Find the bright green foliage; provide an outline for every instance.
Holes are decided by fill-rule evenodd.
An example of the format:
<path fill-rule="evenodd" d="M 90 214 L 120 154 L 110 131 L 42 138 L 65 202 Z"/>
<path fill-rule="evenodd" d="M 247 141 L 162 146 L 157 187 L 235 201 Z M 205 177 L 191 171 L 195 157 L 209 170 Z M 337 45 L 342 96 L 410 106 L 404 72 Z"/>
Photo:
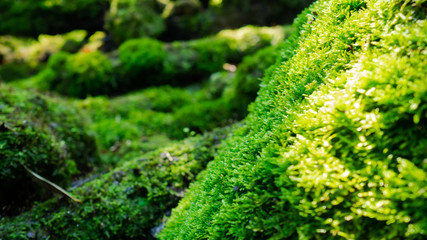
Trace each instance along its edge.
<path fill-rule="evenodd" d="M 2 0 L 0 3 L 0 35 L 6 35 L 10 34 L 14 35 L 35 36 L 43 33 L 52 34 L 61 33 L 76 29 L 97 30 L 102 29 L 102 19 L 107 8 L 109 0 L 74 0 L 70 1 L 60 0 L 55 1 L 37 0 L 18 1 L 12 0 Z"/>
<path fill-rule="evenodd" d="M 80 116 L 76 109 L 60 104 L 54 99 L 42 97 L 35 93 L 14 89 L 0 84 L 0 191 L 8 194 L 2 194 L 0 214 L 14 214 L 21 208 L 29 205 L 35 200 L 45 199 L 52 194 L 44 192 L 39 185 L 34 184 L 25 171 L 23 165 L 50 180 L 60 185 L 65 186 L 69 184 L 73 175 L 88 172 L 97 161 L 98 157 L 94 139 L 88 135 Z"/>
<path fill-rule="evenodd" d="M 283 48 L 281 60 L 264 80 L 263 85 L 246 121 L 247 125 L 239 130 L 236 136 L 229 139 L 199 180 L 195 182 L 173 213 L 160 237 L 162 239 L 330 239 L 335 238 L 358 239 L 425 239 L 427 234 L 426 201 L 427 112 L 426 55 L 427 38 L 426 1 L 380 0 L 324 0 L 316 3 L 296 20 L 295 25 L 299 31 L 289 38 Z"/>
<path fill-rule="evenodd" d="M 154 39 L 146 38 L 134 39 L 124 42 L 119 49 L 120 69 L 123 73 L 121 77 L 121 84 L 123 85 L 126 80 L 133 89 L 139 86 L 145 86 L 159 84 L 158 82 L 162 71 L 162 65 L 166 55 L 166 53 L 163 47 L 163 43 Z"/>
<path fill-rule="evenodd" d="M 132 38 L 151 37 L 155 37 L 165 31 L 165 22 L 161 15 L 160 10 L 156 0 L 111 0 L 110 10 L 106 16 L 105 23 L 105 29 L 110 32 L 115 43 L 119 44 L 127 40 Z"/>
<path fill-rule="evenodd" d="M 109 94 L 116 88 L 116 83 L 113 74 L 113 67 L 111 61 L 104 55 L 97 51 L 88 53 L 82 52 L 71 55 L 64 52 L 57 53 L 50 58 L 46 68 L 37 78 L 38 84 L 46 88 L 60 93 L 67 96 L 71 96 L 81 98 L 91 95 Z"/>
<path fill-rule="evenodd" d="M 98 177 L 75 189 L 71 192 L 83 200 L 82 205 L 72 205 L 65 201 L 55 198 L 36 206 L 30 211 L 15 218 L 0 220 L 0 239 L 26 239 L 28 233 L 36 233 L 39 239 L 96 239 L 153 239 L 152 229 L 162 223 L 164 218 L 183 196 L 188 185 L 213 157 L 220 141 L 228 135 L 231 129 L 227 127 L 202 136 L 197 136 L 139 156 L 108 173 Z"/>

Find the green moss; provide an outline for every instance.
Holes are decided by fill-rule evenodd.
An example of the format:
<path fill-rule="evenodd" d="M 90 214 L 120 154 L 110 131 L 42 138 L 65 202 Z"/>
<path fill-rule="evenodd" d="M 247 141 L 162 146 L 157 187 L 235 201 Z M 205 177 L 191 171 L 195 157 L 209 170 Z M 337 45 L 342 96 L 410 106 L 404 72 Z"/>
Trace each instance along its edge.
<path fill-rule="evenodd" d="M 133 89 L 139 86 L 159 85 L 160 74 L 162 73 L 162 64 L 166 56 L 166 52 L 163 48 L 163 43 L 154 39 L 144 38 L 140 39 L 134 39 L 124 42 L 119 49 L 120 69 L 123 73 L 121 77 L 121 85 L 127 82 Z"/>
<path fill-rule="evenodd" d="M 113 67 L 111 61 L 104 55 L 97 51 L 88 53 L 82 52 L 73 55 L 63 52 L 57 53 L 50 58 L 46 68 L 40 75 L 36 77 L 39 86 L 55 91 L 67 96 L 71 96 L 81 98 L 91 95 L 109 94 L 116 88 L 116 82 L 113 75 Z"/>
<path fill-rule="evenodd" d="M 90 128 L 94 133 L 100 148 L 103 153 L 103 160 L 105 163 L 112 164 L 123 161 L 134 155 L 132 152 L 145 152 L 156 147 L 149 144 L 153 139 L 158 142 L 157 148 L 166 144 L 170 141 L 166 136 L 172 137 L 175 130 L 173 127 L 173 115 L 176 110 L 182 107 L 193 103 L 193 97 L 189 92 L 183 89 L 166 86 L 148 88 L 122 96 L 109 99 L 105 97 L 88 98 L 84 100 L 78 100 L 74 103 L 87 115 L 90 120 Z M 155 139 L 163 139 L 159 142 Z M 181 134 L 182 137 L 186 135 Z"/>
<path fill-rule="evenodd" d="M 225 30 L 212 37 L 189 41 L 176 42 L 165 44 L 157 40 L 148 38 L 132 39 L 124 42 L 119 48 L 119 62 L 112 56 L 111 60 L 97 51 L 91 52 L 82 51 L 71 55 L 62 52 L 54 54 L 49 60 L 47 69 L 43 71 L 35 77 L 18 82 L 16 85 L 22 87 L 33 87 L 44 90 L 53 90 L 65 95 L 82 98 L 90 95 L 115 94 L 150 86 L 166 84 L 175 85 L 187 85 L 191 83 L 199 82 L 213 73 L 222 70 L 225 64 L 229 62 L 235 63 L 240 62 L 243 56 L 253 53 L 260 48 L 271 45 L 276 45 L 289 35 L 293 29 L 289 27 L 260 27 L 248 26 L 237 30 Z M 91 48 L 87 45 L 83 50 Z"/>
<path fill-rule="evenodd" d="M 155 111 L 166 112 L 171 112 L 180 107 L 189 104 L 193 101 L 191 94 L 187 91 L 183 89 L 179 88 L 174 88 L 165 84 L 164 86 L 148 88 L 140 92 L 148 99 L 146 101 L 150 104 L 149 108 Z"/>
<path fill-rule="evenodd" d="M 113 0 L 111 3 L 109 12 L 106 16 L 105 29 L 111 34 L 113 39 L 116 44 L 119 44 L 129 39 L 147 37 L 156 37 L 165 31 L 165 22 L 161 15 L 160 7 L 156 0 Z"/>
<path fill-rule="evenodd" d="M 422 239 L 426 237 L 426 202 L 425 185 L 427 140 L 425 131 L 427 98 L 425 52 L 426 38 L 425 1 L 371 1 L 335 0 L 318 2 L 296 19 L 295 26 L 299 31 L 289 38 L 282 51 L 281 60 L 265 78 L 257 99 L 251 107 L 246 126 L 239 130 L 235 137 L 229 139 L 205 172 L 190 188 L 188 193 L 173 212 L 160 239 L 282 239 L 289 238 L 312 239 L 322 238 L 369 239 Z"/>
<path fill-rule="evenodd" d="M 87 239 L 118 239 L 135 238 L 154 239 L 152 229 L 162 223 L 164 218 L 183 196 L 188 185 L 213 157 L 220 141 L 225 138 L 230 131 L 229 129 L 220 129 L 208 134 L 191 138 L 185 140 L 143 155 L 125 163 L 120 167 L 94 179 L 85 184 L 74 189 L 72 193 L 84 200 L 81 205 L 72 205 L 60 199 L 55 198 L 34 207 L 31 211 L 14 218 L 4 218 L 0 220 L 0 238 L 13 239 L 25 239 L 28 233 L 34 233 L 41 239 L 53 238 L 68 239 L 72 238 Z"/>
<path fill-rule="evenodd" d="M 50 180 L 64 186 L 70 185 L 71 177 L 77 174 L 88 172 L 98 160 L 97 150 L 93 138 L 87 134 L 86 129 L 76 109 L 56 103 L 55 99 L 46 98 L 34 93 L 11 88 L 0 84 L 0 156 L 1 160 L 0 183 L 0 189 L 4 194 L 1 199 L 1 214 L 14 214 L 22 210 L 20 208 L 28 206 L 35 200 L 45 199 L 52 194 L 44 192 L 41 187 L 33 183 L 22 166 L 23 165 Z"/>

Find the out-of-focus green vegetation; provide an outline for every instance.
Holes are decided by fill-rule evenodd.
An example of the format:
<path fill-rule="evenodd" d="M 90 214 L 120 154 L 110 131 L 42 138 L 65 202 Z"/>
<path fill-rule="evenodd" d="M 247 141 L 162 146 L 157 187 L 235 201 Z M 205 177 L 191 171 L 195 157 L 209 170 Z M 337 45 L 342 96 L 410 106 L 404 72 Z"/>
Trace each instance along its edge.
<path fill-rule="evenodd" d="M 247 26 L 236 30 L 225 30 L 214 36 L 196 40 L 165 43 L 150 38 L 132 39 L 125 42 L 118 48 L 118 57 L 114 54 L 110 57 L 95 50 L 82 47 L 80 52 L 73 54 L 59 52 L 51 56 L 45 69 L 34 77 L 20 81 L 16 85 L 26 87 L 55 91 L 64 95 L 81 98 L 105 94 L 112 95 L 150 86 L 166 84 L 183 86 L 200 81 L 211 74 L 224 68 L 224 64 L 240 62 L 243 57 L 251 54 L 263 47 L 278 44 L 291 33 L 293 29 L 287 26 L 283 27 L 261 27 Z"/>
<path fill-rule="evenodd" d="M 102 29 L 103 23 L 102 19 L 107 8 L 109 0 L 28 0 L 24 1 L 6 0 L 0 1 L 0 35 L 32 36 L 36 37 L 40 34 L 54 34 L 67 32 L 76 29 L 85 29 L 91 32 Z"/>
<path fill-rule="evenodd" d="M 45 199 L 53 194 L 43 191 L 39 191 L 37 186 L 28 175 L 23 166 L 27 167 L 54 181 L 63 186 L 69 186 L 73 176 L 88 173 L 100 161 L 93 136 L 89 135 L 77 109 L 69 106 L 56 103 L 54 99 L 30 92 L 20 90 L 1 85 L 0 90 L 0 160 L 0 191 L 7 194 L 2 193 L 0 215 L 19 212 L 19 208 L 24 208 L 31 205 L 34 200 Z"/>
<path fill-rule="evenodd" d="M 68 96 L 83 98 L 89 95 L 94 95 L 107 94 L 113 92 L 117 84 L 114 77 L 114 69 L 110 59 L 98 51 L 88 52 L 90 53 L 82 52 L 74 54 L 69 54 L 64 52 L 60 52 L 52 56 L 47 63 L 47 68 L 37 76 L 37 83 L 43 89 L 48 89 L 59 93 Z"/>
<path fill-rule="evenodd" d="M 73 53 L 77 52 L 85 43 L 87 32 L 83 30 L 77 30 L 61 35 L 39 35 L 37 40 L 29 38 L 21 38 L 10 36 L 0 36 L 0 81 L 4 81 L 7 82 L 28 77 L 36 73 L 45 66 L 44 64 L 50 56 L 50 55 L 59 51 L 63 51 Z"/>
<path fill-rule="evenodd" d="M 105 17 L 105 28 L 111 35 L 115 44 L 118 44 L 122 43 L 128 39 L 136 38 L 149 37 L 153 38 L 158 36 L 166 30 L 165 19 L 161 16 L 162 6 L 157 0 L 111 0 L 110 8 Z"/>

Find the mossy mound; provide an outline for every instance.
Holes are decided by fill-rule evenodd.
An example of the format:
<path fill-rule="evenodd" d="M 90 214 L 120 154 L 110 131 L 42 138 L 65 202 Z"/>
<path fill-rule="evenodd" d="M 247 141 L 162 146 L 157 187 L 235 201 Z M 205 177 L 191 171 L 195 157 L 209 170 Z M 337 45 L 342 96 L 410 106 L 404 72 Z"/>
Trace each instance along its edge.
<path fill-rule="evenodd" d="M 158 85 L 161 83 L 163 67 L 162 66 L 167 54 L 167 53 L 164 49 L 164 44 L 158 40 L 147 38 L 143 38 L 141 39 L 134 39 L 128 40 L 121 45 L 120 44 L 119 50 L 120 70 L 122 73 L 120 77 L 120 84 L 125 88 L 144 87 L 152 85 Z"/>
<path fill-rule="evenodd" d="M 246 126 L 240 129 L 234 137 L 228 139 L 208 168 L 190 188 L 188 193 L 173 212 L 160 236 L 161 239 L 327 239 L 334 238 L 357 239 L 425 239 L 427 234 L 426 195 L 427 118 L 426 47 L 427 41 L 426 0 L 403 1 L 367 0 L 320 0 L 301 14 L 294 24 L 298 30 L 284 45 L 280 61 L 264 80 L 263 85 L 246 121 Z"/>
<path fill-rule="evenodd" d="M 45 199 L 52 194 L 43 191 L 40 186 L 33 183 L 30 177 L 26 172 L 24 166 L 34 171 L 44 177 L 60 185 L 65 186 L 69 185 L 72 177 L 81 173 L 86 173 L 93 168 L 98 159 L 98 154 L 93 137 L 89 136 L 79 114 L 76 109 L 57 103 L 55 99 L 43 97 L 35 93 L 14 89 L 0 84 L 0 156 L 1 160 L 0 183 L 0 191 L 8 194 L 2 194 L 0 214 L 13 214 L 20 211 L 20 207 L 26 207 L 36 200 Z"/>
<path fill-rule="evenodd" d="M 139 156 L 110 172 L 96 178 L 72 190 L 72 194 L 83 200 L 82 205 L 73 205 L 63 199 L 55 198 L 35 206 L 32 210 L 12 219 L 4 218 L 0 220 L 0 239 L 25 239 L 29 236 L 37 236 L 37 239 L 69 239 L 73 238 L 84 239 L 128 239 L 133 238 L 154 239 L 155 227 L 163 224 L 164 218 L 183 196 L 189 184 L 214 156 L 219 143 L 230 133 L 231 128 L 217 130 L 205 135 L 193 137 L 166 147 Z"/>
<path fill-rule="evenodd" d="M 46 68 L 36 76 L 33 79 L 40 88 L 54 91 L 66 96 L 70 96 L 79 98 L 83 98 L 94 95 L 111 94 L 115 90 L 117 85 L 114 74 L 114 69 L 110 59 L 97 50 L 93 52 L 79 52 L 75 54 L 71 54 L 64 52 L 59 52 L 50 57 Z"/>

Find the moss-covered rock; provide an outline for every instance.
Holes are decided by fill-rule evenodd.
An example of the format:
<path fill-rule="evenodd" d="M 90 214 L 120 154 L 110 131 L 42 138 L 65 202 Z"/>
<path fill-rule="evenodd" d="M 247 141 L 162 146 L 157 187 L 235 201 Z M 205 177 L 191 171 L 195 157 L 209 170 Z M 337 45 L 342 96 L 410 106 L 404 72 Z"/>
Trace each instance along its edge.
<path fill-rule="evenodd" d="M 72 193 L 83 200 L 82 205 L 73 205 L 63 200 L 55 198 L 36 206 L 30 211 L 14 218 L 4 218 L 0 220 L 0 239 L 25 239 L 30 235 L 42 239 L 52 238 L 65 239 L 75 238 L 84 239 L 126 239 L 133 238 L 154 239 L 154 228 L 163 224 L 164 216 L 169 215 L 171 210 L 183 196 L 189 184 L 214 156 L 219 143 L 229 134 L 230 128 L 216 130 L 206 135 L 193 137 L 135 158 L 112 171 L 96 178 L 74 189 Z"/>
<path fill-rule="evenodd" d="M 283 48 L 280 61 L 264 80 L 263 85 L 246 121 L 246 126 L 239 130 L 235 137 L 229 139 L 208 168 L 190 188 L 188 193 L 173 212 L 160 239 L 275 239 L 296 238 L 305 239 L 334 238 L 357 239 L 424 239 L 426 235 L 426 163 L 427 149 L 426 128 L 427 88 L 425 78 L 427 71 L 425 47 L 427 43 L 426 1 L 345 0 L 319 1 L 301 15 L 295 22 L 298 32 L 291 36 Z"/>
<path fill-rule="evenodd" d="M 70 184 L 72 176 L 88 172 L 98 160 L 98 154 L 93 137 L 89 136 L 79 114 L 76 109 L 57 103 L 54 99 L 43 97 L 35 93 L 14 89 L 0 84 L 0 160 L 0 191 L 2 192 L 0 214 L 13 214 L 32 204 L 34 200 L 46 199 L 51 193 L 43 191 L 40 186 L 33 183 L 23 166 L 25 166 L 46 178 L 62 186 L 66 186 Z"/>
<path fill-rule="evenodd" d="M 161 82 L 161 76 L 163 69 L 162 65 L 166 56 L 167 52 L 164 50 L 163 43 L 154 39 L 146 38 L 140 39 L 132 39 L 123 43 L 119 48 L 120 71 L 122 72 L 120 81 L 121 85 L 125 85 L 126 83 L 130 86 L 122 86 L 125 88 L 130 88 L 135 89 L 135 87 L 140 87 L 152 85 L 159 85 Z"/>
<path fill-rule="evenodd" d="M 50 58 L 46 69 L 37 76 L 36 80 L 41 87 L 47 89 L 60 93 L 67 96 L 82 98 L 92 95 L 108 94 L 114 91 L 117 85 L 113 72 L 113 66 L 109 58 L 97 51 L 93 52 L 81 52 L 74 54 L 69 54 L 64 52 L 60 52 L 54 55 Z"/>

